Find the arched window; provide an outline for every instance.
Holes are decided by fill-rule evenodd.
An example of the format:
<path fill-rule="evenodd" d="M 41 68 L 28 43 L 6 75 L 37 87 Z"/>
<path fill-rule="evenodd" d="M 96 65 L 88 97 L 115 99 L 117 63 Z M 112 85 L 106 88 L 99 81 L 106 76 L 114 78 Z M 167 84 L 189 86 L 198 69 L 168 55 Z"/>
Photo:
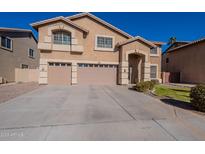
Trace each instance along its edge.
<path fill-rule="evenodd" d="M 58 31 L 54 31 L 53 34 L 53 38 L 54 44 L 60 44 L 67 45 L 71 45 L 71 33 L 66 31 L 60 31 L 62 30 Z"/>

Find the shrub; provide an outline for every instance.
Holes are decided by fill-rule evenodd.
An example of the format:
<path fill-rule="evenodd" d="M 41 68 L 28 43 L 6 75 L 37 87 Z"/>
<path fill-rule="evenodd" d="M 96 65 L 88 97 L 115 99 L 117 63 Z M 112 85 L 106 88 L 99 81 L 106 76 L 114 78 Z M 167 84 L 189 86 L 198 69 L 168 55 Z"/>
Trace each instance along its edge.
<path fill-rule="evenodd" d="M 151 82 L 155 85 L 159 84 L 159 80 L 155 79 L 152 79 Z"/>
<path fill-rule="evenodd" d="M 153 90 L 154 86 L 155 86 L 155 82 L 150 81 L 146 81 L 144 82 L 140 82 L 136 84 L 135 89 L 139 92 L 146 92 L 150 90 Z"/>
<path fill-rule="evenodd" d="M 153 83 L 155 82 L 149 81 L 149 90 L 153 90 L 155 85 L 157 84 Z"/>
<path fill-rule="evenodd" d="M 198 85 L 195 87 L 191 88 L 190 96 L 192 105 L 197 108 L 197 109 L 201 111 L 205 111 L 205 85 Z"/>
<path fill-rule="evenodd" d="M 136 84 L 136 87 L 135 87 L 138 92 L 147 92 L 149 89 L 149 85 L 145 82 L 140 82 Z"/>

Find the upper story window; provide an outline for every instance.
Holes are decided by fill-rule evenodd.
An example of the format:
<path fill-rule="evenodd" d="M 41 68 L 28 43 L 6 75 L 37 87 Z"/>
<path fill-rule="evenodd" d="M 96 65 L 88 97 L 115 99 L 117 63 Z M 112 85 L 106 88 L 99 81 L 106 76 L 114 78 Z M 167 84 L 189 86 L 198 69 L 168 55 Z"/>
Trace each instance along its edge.
<path fill-rule="evenodd" d="M 71 33 L 64 31 L 55 31 L 54 33 L 53 31 L 53 36 L 54 44 L 70 45 L 71 45 Z"/>
<path fill-rule="evenodd" d="M 157 55 L 157 47 L 154 47 L 150 49 L 150 54 Z"/>
<path fill-rule="evenodd" d="M 30 48 L 29 48 L 28 52 L 28 56 L 31 58 L 34 58 L 34 50 Z"/>
<path fill-rule="evenodd" d="M 2 36 L 0 37 L 1 43 L 1 47 L 11 50 L 12 50 L 12 40 L 11 39 L 7 37 Z"/>
<path fill-rule="evenodd" d="M 103 48 L 112 49 L 113 47 L 113 37 L 99 36 L 97 36 L 97 40 L 96 43 L 97 43 L 96 47 L 99 48 Z"/>

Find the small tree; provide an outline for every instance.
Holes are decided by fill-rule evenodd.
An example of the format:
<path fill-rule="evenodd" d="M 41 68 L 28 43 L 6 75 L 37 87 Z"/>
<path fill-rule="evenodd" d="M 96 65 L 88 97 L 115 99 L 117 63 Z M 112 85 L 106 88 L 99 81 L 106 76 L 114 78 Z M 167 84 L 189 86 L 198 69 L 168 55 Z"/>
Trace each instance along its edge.
<path fill-rule="evenodd" d="M 170 45 L 171 45 L 176 42 L 176 37 L 170 37 L 167 44 Z"/>

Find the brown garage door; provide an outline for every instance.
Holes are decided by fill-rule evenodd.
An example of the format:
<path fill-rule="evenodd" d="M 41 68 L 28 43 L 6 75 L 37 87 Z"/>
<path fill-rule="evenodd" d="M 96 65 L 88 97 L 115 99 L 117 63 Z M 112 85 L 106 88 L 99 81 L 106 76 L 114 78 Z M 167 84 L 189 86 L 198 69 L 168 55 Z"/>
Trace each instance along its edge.
<path fill-rule="evenodd" d="M 70 85 L 71 83 L 71 65 L 66 63 L 49 63 L 48 72 L 48 84 L 53 85 Z"/>
<path fill-rule="evenodd" d="M 93 64 L 78 64 L 78 84 L 81 85 L 116 85 L 117 83 L 117 65 L 111 65 Z"/>

